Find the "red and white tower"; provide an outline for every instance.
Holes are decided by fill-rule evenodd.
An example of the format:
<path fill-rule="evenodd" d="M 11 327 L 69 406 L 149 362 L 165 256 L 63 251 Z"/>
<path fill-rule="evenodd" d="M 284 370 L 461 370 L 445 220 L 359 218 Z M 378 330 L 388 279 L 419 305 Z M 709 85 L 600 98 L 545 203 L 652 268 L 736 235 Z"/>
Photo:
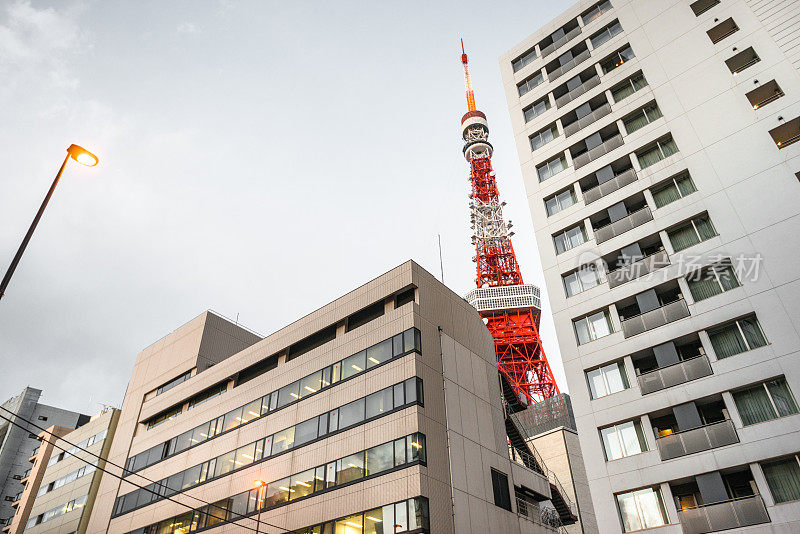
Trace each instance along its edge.
<path fill-rule="evenodd" d="M 462 62 L 464 70 L 468 111 L 462 118 L 463 153 L 470 165 L 471 194 L 470 199 L 472 241 L 476 248 L 474 260 L 477 267 L 476 288 L 467 294 L 467 301 L 478 310 L 494 339 L 498 366 L 522 401 L 528 405 L 552 397 L 560 393 L 543 349 L 539 333 L 541 306 L 539 287 L 524 283 L 511 241 L 511 222 L 505 222 L 502 212 L 505 202 L 500 201 L 495 175 L 491 163 L 493 148 L 488 141 L 488 124 L 484 113 L 476 109 L 468 67 L 468 58 L 464 52 L 462 39 Z"/>

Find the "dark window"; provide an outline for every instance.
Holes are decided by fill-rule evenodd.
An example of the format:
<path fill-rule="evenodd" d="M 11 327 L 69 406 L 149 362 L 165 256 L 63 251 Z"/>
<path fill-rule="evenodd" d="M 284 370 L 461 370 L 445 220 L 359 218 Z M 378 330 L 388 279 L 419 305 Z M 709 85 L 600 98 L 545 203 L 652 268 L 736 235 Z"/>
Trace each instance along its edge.
<path fill-rule="evenodd" d="M 760 61 L 759 57 L 754 50 L 753 47 L 749 47 L 725 61 L 726 64 L 733 75 L 736 75 L 742 71 Z"/>
<path fill-rule="evenodd" d="M 754 110 L 756 110 L 773 101 L 785 95 L 784 93 L 775 80 L 772 80 L 747 93 L 746 96 Z"/>
<path fill-rule="evenodd" d="M 38 420 L 45 421 L 49 420 L 48 419 L 48 417 L 46 416 L 38 416 Z"/>
<path fill-rule="evenodd" d="M 720 3 L 720 0 L 697 0 L 690 5 L 690 7 L 696 16 L 698 16 L 707 11 L 716 5 Z"/>
<path fill-rule="evenodd" d="M 769 132 L 777 146 L 777 147 L 781 149 L 800 140 L 800 117 L 799 117 L 786 122 L 780 126 L 771 130 Z"/>
<path fill-rule="evenodd" d="M 191 370 L 190 370 L 157 388 L 156 395 L 159 395 L 171 389 L 181 383 L 187 380 L 191 377 Z"/>
<path fill-rule="evenodd" d="M 295 343 L 289 347 L 286 361 L 290 361 L 295 358 L 320 346 L 334 339 L 336 335 L 336 331 L 337 325 L 332 325 L 301 340 Z"/>
<path fill-rule="evenodd" d="M 383 301 L 379 301 L 349 316 L 347 319 L 346 331 L 348 332 L 373 320 L 376 319 L 384 314 L 384 305 Z"/>
<path fill-rule="evenodd" d="M 263 374 L 277 367 L 278 363 L 279 354 L 275 354 L 240 371 L 236 377 L 234 387 L 238 386 Z"/>
<path fill-rule="evenodd" d="M 511 506 L 510 493 L 508 485 L 508 479 L 507 475 L 491 468 L 491 473 L 495 506 L 511 511 Z"/>
<path fill-rule="evenodd" d="M 397 294 L 395 298 L 395 308 L 398 308 L 410 302 L 414 302 L 414 296 L 415 292 L 414 288 L 410 288 Z"/>
<path fill-rule="evenodd" d="M 728 18 L 728 19 L 708 30 L 707 33 L 712 42 L 713 43 L 717 43 L 740 29 L 738 27 L 732 18 Z"/>

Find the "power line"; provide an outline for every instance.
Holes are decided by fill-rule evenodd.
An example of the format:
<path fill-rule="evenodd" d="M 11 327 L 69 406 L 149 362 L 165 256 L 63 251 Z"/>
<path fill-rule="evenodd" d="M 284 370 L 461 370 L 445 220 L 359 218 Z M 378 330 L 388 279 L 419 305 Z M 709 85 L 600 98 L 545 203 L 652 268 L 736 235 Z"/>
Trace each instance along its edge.
<path fill-rule="evenodd" d="M 54 434 L 29 420 L 1 406 L 2 410 L 11 414 L 16 418 L 41 431 L 52 437 L 57 441 L 62 441 L 73 448 L 86 453 L 115 467 L 122 469 L 123 473 L 128 470 L 112 462 L 107 459 Z M 101 471 L 129 484 L 194 511 L 201 512 L 200 509 L 176 500 L 171 496 L 164 496 L 152 489 L 127 480 L 121 475 L 115 474 L 97 465 L 96 468 Z M 215 519 L 231 522 L 241 519 L 249 519 L 257 522 L 258 526 L 262 524 L 278 529 L 283 532 L 291 532 L 287 529 L 243 514 L 235 513 L 231 510 L 232 515 L 238 516 L 237 520 L 228 520 L 214 515 L 209 512 L 202 512 Z M 174 493 L 200 501 L 206 505 L 222 509 L 215 504 L 195 496 L 186 494 L 184 489 Z M 0 418 L 28 432 L 31 430 L 1 414 Z M 51 441 L 54 447 L 65 452 L 69 450 Z M 154 484 L 159 483 L 141 475 L 135 474 L 141 478 Z M 240 526 L 254 532 L 259 532 L 258 529 L 244 525 Z M 87 464 L 91 463 L 70 452 L 75 458 Z"/>

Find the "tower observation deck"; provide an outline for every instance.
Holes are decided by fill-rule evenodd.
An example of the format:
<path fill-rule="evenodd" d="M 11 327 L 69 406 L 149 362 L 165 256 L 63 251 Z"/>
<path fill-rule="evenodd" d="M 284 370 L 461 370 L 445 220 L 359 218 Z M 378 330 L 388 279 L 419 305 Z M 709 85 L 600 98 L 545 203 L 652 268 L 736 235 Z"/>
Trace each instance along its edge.
<path fill-rule="evenodd" d="M 541 310 L 540 292 L 538 287 L 524 283 L 511 240 L 513 234 L 511 221 L 506 222 L 503 216 L 504 202 L 500 201 L 496 178 L 491 162 L 493 147 L 488 141 L 489 131 L 486 114 L 476 109 L 467 60 L 462 41 L 462 62 L 464 70 L 468 111 L 462 118 L 463 153 L 470 166 L 470 217 L 477 273 L 476 287 L 467 294 L 466 299 L 481 315 L 494 339 L 498 368 L 518 399 L 507 399 L 510 404 L 522 402 L 529 405 L 560 394 L 544 352 L 539 333 Z"/>

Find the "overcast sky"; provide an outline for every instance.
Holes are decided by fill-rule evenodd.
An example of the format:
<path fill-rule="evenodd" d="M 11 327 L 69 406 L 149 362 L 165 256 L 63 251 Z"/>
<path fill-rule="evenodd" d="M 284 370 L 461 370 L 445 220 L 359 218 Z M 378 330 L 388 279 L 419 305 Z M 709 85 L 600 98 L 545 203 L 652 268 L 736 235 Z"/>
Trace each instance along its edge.
<path fill-rule="evenodd" d="M 0 305 L 0 403 L 28 385 L 45 390 L 42 402 L 94 414 L 105 403 L 120 406 L 137 352 L 208 308 L 267 335 L 410 258 L 439 276 L 437 234 L 441 233 L 445 283 L 462 296 L 475 284 L 468 210 L 468 167 L 461 153 L 460 118 L 466 110 L 458 38 L 467 44 L 478 108 L 488 113 L 499 187 L 516 230 L 514 241 L 526 282 L 543 283 L 498 66 L 498 56 L 563 10 L 567 4 L 556 1 L 484 2 L 423 2 L 53 1 L 0 1 L 0 272 L 5 272 L 70 143 L 82 144 L 100 157 L 97 168 L 70 164 Z M 566 387 L 546 298 L 542 335 L 560 387 Z"/>

